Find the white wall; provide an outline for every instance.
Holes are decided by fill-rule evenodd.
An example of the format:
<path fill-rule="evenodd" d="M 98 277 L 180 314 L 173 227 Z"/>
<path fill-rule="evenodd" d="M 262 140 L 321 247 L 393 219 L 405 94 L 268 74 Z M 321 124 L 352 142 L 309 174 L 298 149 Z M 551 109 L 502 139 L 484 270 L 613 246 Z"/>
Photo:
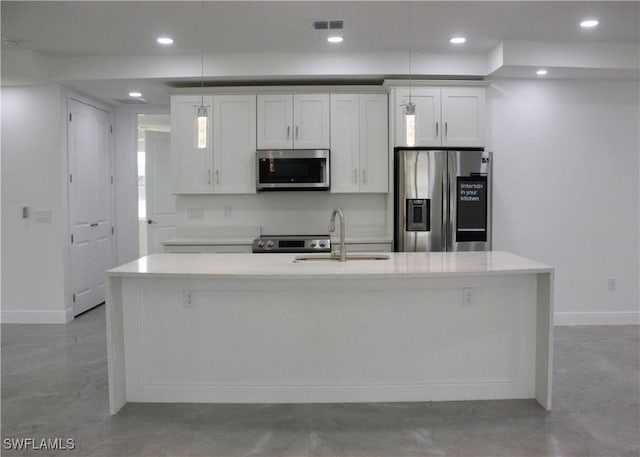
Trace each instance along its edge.
<path fill-rule="evenodd" d="M 116 108 L 114 112 L 114 153 L 115 205 L 116 265 L 126 263 L 139 257 L 138 216 L 138 189 L 137 166 L 137 113 L 135 109 L 127 108 Z"/>
<path fill-rule="evenodd" d="M 549 264 L 556 267 L 555 324 L 574 324 L 639 323 L 639 247 L 639 134 L 640 118 L 639 87 L 636 81 L 518 80 L 500 79 L 494 81 L 488 90 L 491 148 L 494 152 L 494 249 L 505 250 Z M 617 291 L 608 291 L 608 277 L 616 277 Z"/>
<path fill-rule="evenodd" d="M 343 207 L 345 215 L 347 236 L 384 238 L 386 234 L 386 194 L 333 194 L 326 192 L 266 192 L 253 195 L 222 195 L 178 196 L 176 201 L 178 229 L 189 227 L 203 227 L 215 225 L 242 227 L 253 226 L 261 226 L 263 234 L 326 234 L 331 211 L 334 207 Z M 203 219 L 189 219 L 189 209 L 203 209 Z M 225 207 L 230 208 L 230 215 L 225 216 Z"/>
<path fill-rule="evenodd" d="M 67 236 L 68 230 L 66 175 L 66 91 L 59 86 L 33 86 L 29 87 L 2 87 L 2 129 L 1 136 L 2 160 L 2 322 L 68 322 L 72 317 L 71 299 L 68 295 L 69 285 Z M 34 213 L 37 209 L 51 211 L 51 222 L 37 222 Z M 27 220 L 22 218 L 22 206 L 31 207 L 31 217 Z"/>

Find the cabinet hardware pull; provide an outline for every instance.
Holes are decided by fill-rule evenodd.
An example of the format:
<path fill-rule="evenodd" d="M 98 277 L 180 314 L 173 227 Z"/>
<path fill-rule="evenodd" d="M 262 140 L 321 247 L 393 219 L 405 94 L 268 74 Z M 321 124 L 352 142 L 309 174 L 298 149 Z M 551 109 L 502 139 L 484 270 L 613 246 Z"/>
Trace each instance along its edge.
<path fill-rule="evenodd" d="M 358 182 L 358 173 L 357 169 L 355 169 L 353 170 L 354 174 L 354 184 L 357 184 Z"/>
<path fill-rule="evenodd" d="M 157 224 L 157 222 L 150 219 L 147 221 L 148 225 L 155 224 Z"/>
<path fill-rule="evenodd" d="M 210 184 L 211 186 L 211 170 L 207 170 L 208 176 L 207 181 L 209 186 Z"/>
<path fill-rule="evenodd" d="M 97 227 L 98 225 L 97 221 L 96 223 L 94 223 L 90 224 L 90 227 Z"/>
<path fill-rule="evenodd" d="M 366 173 L 365 169 L 362 169 L 361 173 L 362 179 L 363 184 L 366 184 L 367 180 L 366 177 Z"/>
<path fill-rule="evenodd" d="M 220 184 L 220 179 L 219 170 L 217 170 L 215 171 L 216 179 L 216 184 Z"/>
<path fill-rule="evenodd" d="M 445 122 L 445 131 L 444 135 L 446 139 L 448 135 L 448 122 Z"/>
<path fill-rule="evenodd" d="M 290 126 L 287 126 L 287 135 L 286 139 L 288 140 L 290 137 Z"/>
<path fill-rule="evenodd" d="M 438 138 L 439 132 L 439 124 L 437 121 L 435 124 L 435 137 Z"/>
<path fill-rule="evenodd" d="M 295 138 L 297 141 L 298 137 L 299 127 L 297 126 L 296 125 L 295 134 Z"/>

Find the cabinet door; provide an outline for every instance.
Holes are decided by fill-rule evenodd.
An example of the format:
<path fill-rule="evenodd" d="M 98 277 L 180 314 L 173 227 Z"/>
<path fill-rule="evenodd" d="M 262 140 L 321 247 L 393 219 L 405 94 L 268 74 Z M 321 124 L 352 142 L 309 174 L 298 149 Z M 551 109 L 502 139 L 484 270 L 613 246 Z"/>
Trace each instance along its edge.
<path fill-rule="evenodd" d="M 485 88 L 444 88 L 442 92 L 442 105 L 443 137 L 442 142 L 443 146 L 465 147 L 484 146 L 485 115 Z"/>
<path fill-rule="evenodd" d="M 174 96 L 171 100 L 171 156 L 172 184 L 173 192 L 180 194 L 188 194 L 209 193 L 213 192 L 212 181 L 213 154 L 212 149 L 212 96 L 204 96 L 204 104 L 208 106 L 207 141 L 207 147 L 199 150 L 196 146 L 196 107 L 200 105 L 202 100 L 202 96 Z"/>
<path fill-rule="evenodd" d="M 257 95 L 257 149 L 291 149 L 293 146 L 293 112 L 292 95 L 284 94 L 286 95 Z"/>
<path fill-rule="evenodd" d="M 330 136 L 329 132 L 330 124 L 330 103 L 328 94 L 295 94 L 293 98 L 294 128 L 294 148 L 299 149 L 326 149 L 330 147 Z"/>
<path fill-rule="evenodd" d="M 384 193 L 388 192 L 388 98 L 386 94 L 362 94 L 359 101 L 359 127 L 360 147 L 359 162 L 360 192 L 377 192 Z"/>
<path fill-rule="evenodd" d="M 331 174 L 331 193 L 337 193 L 358 192 L 359 176 L 359 127 L 359 96 L 354 94 L 333 94 L 330 96 L 331 102 L 331 154 L 330 158 Z"/>
<path fill-rule="evenodd" d="M 255 176 L 256 115 L 256 95 L 226 95 L 224 96 L 214 96 L 213 101 L 214 112 L 213 189 L 215 193 L 256 193 Z"/>
<path fill-rule="evenodd" d="M 415 146 L 441 146 L 441 110 L 440 89 L 434 88 L 413 88 L 411 91 L 411 101 L 416 107 L 416 142 Z M 409 101 L 409 88 L 398 88 L 396 91 L 395 101 L 396 127 L 394 144 L 397 146 L 407 146 L 406 135 L 405 114 L 404 107 Z"/>

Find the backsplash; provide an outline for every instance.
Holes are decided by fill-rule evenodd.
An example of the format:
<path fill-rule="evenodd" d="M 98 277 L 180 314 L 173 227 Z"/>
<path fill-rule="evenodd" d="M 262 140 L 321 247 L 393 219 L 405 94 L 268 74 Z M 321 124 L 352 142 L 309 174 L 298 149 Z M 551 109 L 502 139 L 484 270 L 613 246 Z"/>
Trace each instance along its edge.
<path fill-rule="evenodd" d="M 275 234 L 319 234 L 328 232 L 327 228 L 332 208 L 343 207 L 346 221 L 346 234 L 350 237 L 388 237 L 387 216 L 387 194 L 332 194 L 324 192 L 266 192 L 253 195 L 176 195 L 177 223 L 178 235 L 215 232 L 225 233 L 238 227 L 250 231 L 254 228 L 264 235 Z"/>

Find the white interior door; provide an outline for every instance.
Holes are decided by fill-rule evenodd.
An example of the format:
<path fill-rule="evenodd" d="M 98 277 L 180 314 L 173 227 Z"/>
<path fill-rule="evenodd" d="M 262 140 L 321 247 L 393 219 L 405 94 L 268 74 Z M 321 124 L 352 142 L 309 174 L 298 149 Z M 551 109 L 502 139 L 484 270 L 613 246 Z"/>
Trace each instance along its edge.
<path fill-rule="evenodd" d="M 105 301 L 105 272 L 113 266 L 113 232 L 111 202 L 112 188 L 110 150 L 110 114 L 75 100 L 70 100 L 69 107 L 68 147 L 69 151 L 69 204 L 71 239 L 71 267 L 74 316 L 79 314 Z"/>
<path fill-rule="evenodd" d="M 175 197 L 171 192 L 170 139 L 170 133 L 164 132 L 145 131 L 145 151 L 146 157 L 145 161 L 147 220 L 147 254 L 164 252 L 163 241 L 176 236 L 176 220 Z"/>

